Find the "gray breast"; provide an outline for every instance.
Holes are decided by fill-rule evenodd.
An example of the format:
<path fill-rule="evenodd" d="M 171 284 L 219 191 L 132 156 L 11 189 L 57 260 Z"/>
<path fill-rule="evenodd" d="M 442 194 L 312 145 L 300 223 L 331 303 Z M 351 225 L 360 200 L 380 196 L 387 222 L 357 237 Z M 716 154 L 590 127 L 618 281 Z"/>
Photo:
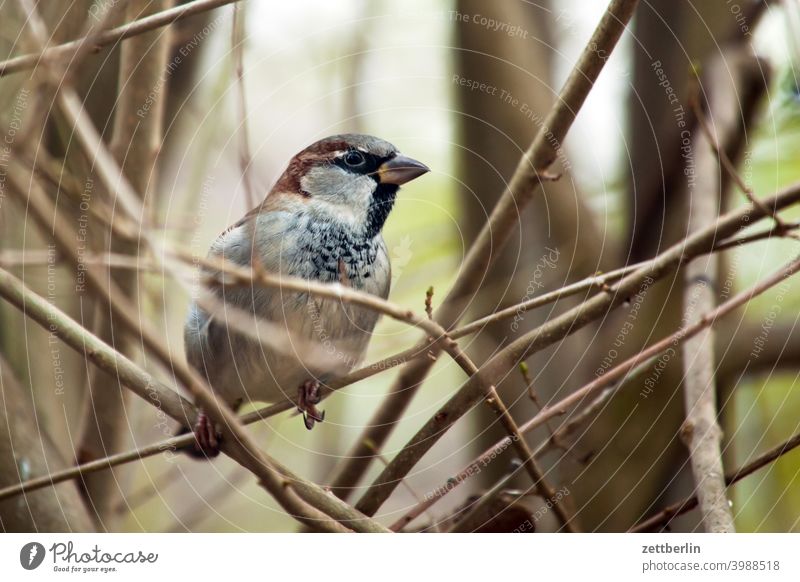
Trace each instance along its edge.
<path fill-rule="evenodd" d="M 322 282 L 342 282 L 342 262 L 347 278 L 345 283 L 357 289 L 386 298 L 389 292 L 390 268 L 387 249 L 381 235 L 368 237 L 344 223 L 321 219 L 302 212 L 280 217 L 267 215 L 260 217 L 258 249 L 265 265 L 279 272 Z M 285 228 L 275 228 L 277 223 L 283 223 Z"/>
<path fill-rule="evenodd" d="M 260 343 L 229 328 L 223 319 L 209 317 L 195 305 L 187 323 L 187 355 L 192 364 L 208 373 L 213 386 L 232 401 L 245 395 L 256 400 L 275 401 L 312 374 L 316 377 L 344 375 L 362 360 L 378 317 L 376 312 L 339 301 L 276 289 L 246 286 L 228 289 L 221 298 L 226 302 L 276 324 L 290 333 L 295 340 L 281 341 L 279 346 Z M 325 221 L 314 220 L 297 209 L 293 212 L 269 212 L 256 217 L 257 223 L 242 224 L 222 235 L 213 245 L 211 253 L 246 266 L 253 251 L 267 271 L 324 282 L 340 281 L 340 260 L 344 265 L 349 286 L 385 298 L 389 293 L 390 269 L 386 246 L 380 235 L 369 239 Z M 253 246 L 250 238 L 253 232 L 259 233 Z"/>

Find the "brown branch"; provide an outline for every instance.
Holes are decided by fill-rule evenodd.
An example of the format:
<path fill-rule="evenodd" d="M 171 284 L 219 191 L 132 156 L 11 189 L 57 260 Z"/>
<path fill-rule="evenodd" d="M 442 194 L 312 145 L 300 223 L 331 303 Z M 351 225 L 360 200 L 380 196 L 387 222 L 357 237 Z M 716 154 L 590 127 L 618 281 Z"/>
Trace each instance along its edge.
<path fill-rule="evenodd" d="M 461 365 L 465 372 L 471 377 L 476 378 L 482 389 L 485 402 L 491 407 L 500 418 L 501 423 L 509 435 L 512 445 L 517 451 L 522 461 L 522 465 L 530 476 L 534 487 L 538 490 L 541 496 L 547 499 L 555 499 L 555 490 L 545 478 L 542 470 L 536 462 L 534 456 L 527 443 L 520 432 L 519 428 L 491 382 L 486 380 L 474 364 L 461 352 L 456 343 L 452 342 L 444 347 L 454 360 Z M 553 510 L 569 532 L 579 532 L 578 526 L 574 518 L 562 503 L 554 503 Z"/>
<path fill-rule="evenodd" d="M 447 329 L 452 328 L 463 316 L 465 307 L 478 290 L 490 266 L 508 241 L 520 213 L 530 200 L 553 162 L 573 122 L 634 12 L 639 0 L 612 0 L 566 81 L 556 101 L 530 146 L 521 159 L 505 190 L 466 256 L 456 281 L 434 317 Z M 339 466 L 331 480 L 334 493 L 345 498 L 365 473 L 371 463 L 371 452 L 363 443 L 370 442 L 381 449 L 434 364 L 430 359 L 419 359 L 412 362 L 402 370 L 386 398 L 348 454 L 347 460 Z"/>
<path fill-rule="evenodd" d="M 420 324 L 422 318 L 387 301 L 381 300 L 374 296 L 333 284 L 313 283 L 304 279 L 273 275 L 260 270 L 255 273 L 246 268 L 214 258 L 198 259 L 201 265 L 227 275 L 230 284 L 247 286 L 256 284 L 312 293 L 321 296 L 358 304 L 412 325 Z M 610 291 L 609 283 L 635 271 L 652 267 L 657 263 L 658 258 L 645 261 L 582 280 L 559 289 L 486 316 L 451 332 L 449 338 L 456 339 L 478 331 L 491 322 L 495 322 L 552 302 L 564 297 L 595 288 Z M 332 391 L 372 376 L 414 358 L 426 354 L 434 340 L 430 338 L 428 343 L 402 351 L 331 382 L 328 388 Z M 710 252 L 736 248 L 742 245 L 777 236 L 778 232 L 775 228 L 748 236 L 720 241 Z M 188 262 L 198 260 L 185 250 L 173 249 L 168 252 Z M 437 334 L 443 333 L 438 326 L 425 325 L 427 332 Z M 798 228 L 796 223 L 790 227 Z"/>
<path fill-rule="evenodd" d="M 739 189 L 752 204 L 761 205 L 761 201 L 736 170 L 736 167 L 724 149 L 720 146 L 711 124 L 704 113 L 696 94 L 692 93 L 689 98 L 689 105 L 692 109 L 703 133 L 711 146 L 718 159 L 721 166 L 730 177 Z M 785 223 L 782 218 L 773 212 L 771 212 L 777 231 L 783 233 L 787 233 L 791 230 L 790 226 Z M 797 238 L 796 234 L 793 233 L 789 235 L 793 238 Z M 762 209 L 770 212 L 766 207 Z"/>
<path fill-rule="evenodd" d="M 424 503 L 417 491 L 405 480 L 403 480 L 402 485 L 405 490 L 419 503 Z M 374 453 L 377 460 L 385 466 L 389 463 L 388 459 L 379 451 L 376 449 L 374 449 Z M 434 520 L 432 515 L 430 516 L 432 523 Z M 439 531 L 435 528 L 437 532 Z"/>
<path fill-rule="evenodd" d="M 752 204 L 762 206 L 761 201 L 738 173 L 734 164 L 724 149 L 720 145 L 715 133 L 700 104 L 696 94 L 692 93 L 689 99 L 689 104 L 694 113 L 699 125 L 715 154 L 721 166 L 731 178 L 739 189 Z M 792 229 L 776 214 L 763 207 L 763 211 L 770 212 L 779 233 L 788 233 Z M 797 234 L 791 233 L 786 235 L 797 239 Z M 739 119 L 729 120 L 729 124 L 735 123 Z M 726 72 L 729 65 L 725 64 Z"/>
<path fill-rule="evenodd" d="M 712 249 L 716 240 L 732 236 L 745 225 L 752 224 L 766 215 L 760 207 L 750 206 L 730 212 L 711 225 L 677 243 L 658 256 L 645 267 L 625 277 L 604 293 L 597 295 L 526 334 L 495 355 L 481 370 L 489 378 L 502 378 L 512 371 L 518 363 L 537 351 L 551 345 L 591 322 L 604 316 L 608 311 L 641 291 L 643 285 L 648 286 L 685 261 Z M 453 424 L 480 400 L 481 394 L 474 381 L 470 380 L 417 432 L 373 483 L 355 507 L 371 516 L 388 497 L 396 486 L 397 479 L 406 475 L 418 461 Z M 791 187 L 764 201 L 766 208 L 774 211 L 785 207 L 800 199 L 800 184 Z M 550 418 L 555 410 L 547 409 L 537 416 Z"/>
<path fill-rule="evenodd" d="M 681 328 L 675 332 L 609 370 L 602 376 L 551 406 L 547 407 L 518 428 L 523 435 L 542 425 L 552 418 L 565 414 L 568 408 L 577 404 L 600 391 L 600 395 L 586 408 L 596 409 L 598 405 L 610 396 L 609 387 L 615 385 L 622 387 L 622 383 L 651 366 L 655 358 L 668 349 L 676 347 L 713 325 L 719 320 L 800 270 L 800 257 L 750 288 L 738 294 L 712 311 L 704 314 L 696 323 Z M 501 451 L 506 450 L 511 443 L 507 437 L 496 443 L 471 463 L 453 479 L 436 490 L 446 493 L 474 474 L 473 467 L 490 462 Z M 416 507 L 390 526 L 395 531 L 403 528 L 423 511 L 429 509 L 444 493 L 428 500 L 422 505 Z M 533 454 L 537 457 L 549 448 L 551 440 L 547 439 Z M 577 414 L 582 419 L 587 418 L 583 411 Z"/>
<path fill-rule="evenodd" d="M 310 293 L 372 308 L 395 318 L 421 327 L 435 338 L 434 343 L 444 341 L 446 350 L 468 375 L 477 374 L 477 368 L 458 347 L 457 343 L 447 337 L 445 331 L 435 321 L 396 306 L 389 301 L 336 284 L 331 285 L 312 282 L 304 279 L 269 274 L 260 269 L 253 270 L 241 268 L 226 262 L 207 258 L 206 263 L 225 273 L 225 286 L 245 285 L 250 286 L 256 284 Z M 534 462 L 532 455 L 508 411 L 491 384 L 481 382 L 489 405 L 496 410 L 520 453 L 525 460 L 525 465 L 535 484 L 542 489 L 543 495 L 549 498 L 553 496 L 553 489 L 544 480 L 542 472 Z M 569 527 L 570 517 L 560 508 L 555 510 Z"/>
<path fill-rule="evenodd" d="M 195 399 L 228 436 L 223 443 L 221 450 L 255 474 L 260 482 L 288 513 L 306 525 L 331 531 L 342 531 L 345 527 L 328 519 L 329 515 L 338 522 L 347 521 L 349 527 L 366 531 L 386 531 L 376 523 L 366 520 L 344 504 L 331 502 L 330 497 L 315 485 L 308 482 L 289 480 L 288 472 L 262 452 L 227 405 L 216 398 L 201 376 L 184 361 L 172 359 L 170 352 L 153 329 L 136 319 L 135 310 L 121 292 L 112 293 L 116 285 L 88 267 L 86 271 L 87 278 L 98 295 L 112 310 L 113 314 L 126 324 L 184 384 Z M 135 192 L 88 118 L 76 93 L 67 85 L 61 86 L 63 79 L 46 67 L 42 68 L 57 89 L 59 105 L 74 128 L 80 144 L 94 163 L 109 190 L 114 192 L 125 211 L 134 219 L 142 219 L 143 208 Z M 44 229 L 52 228 L 62 249 L 67 249 L 74 261 L 79 262 L 77 251 L 70 246 L 70 228 L 57 222 L 50 227 L 47 223 L 47 215 L 54 215 L 52 204 L 31 177 L 28 182 L 27 200 L 30 206 L 35 198 L 38 205 L 37 218 L 42 221 Z M 47 37 L 45 25 L 31 0 L 19 0 L 27 16 L 27 22 L 34 40 L 44 47 Z M 143 237 L 155 252 L 159 248 L 144 228 Z M 22 198 L 26 198 L 25 184 L 14 183 Z M 185 423 L 186 414 L 176 409 L 176 419 Z"/>
<path fill-rule="evenodd" d="M 244 6 L 236 3 L 233 14 L 231 41 L 232 46 L 231 50 L 233 58 L 236 78 L 236 89 L 238 104 L 238 109 L 240 141 L 239 148 L 239 162 L 245 189 L 247 209 L 255 208 L 257 202 L 251 179 L 251 173 L 252 157 L 247 124 L 248 114 L 246 92 L 244 81 L 244 49 L 245 39 Z"/>
<path fill-rule="evenodd" d="M 734 471 L 725 475 L 725 482 L 728 487 L 739 481 L 771 463 L 800 446 L 800 432 L 782 443 Z M 674 518 L 696 508 L 699 502 L 696 496 L 691 496 L 669 506 L 646 520 L 631 528 L 630 532 L 643 532 L 652 531 L 657 528 L 666 528 Z"/>
<path fill-rule="evenodd" d="M 115 253 L 87 251 L 83 256 L 84 262 L 88 264 L 97 264 L 116 269 L 126 269 L 138 271 L 144 271 L 156 274 L 161 273 L 156 263 L 148 259 Z M 46 267 L 52 264 L 60 265 L 62 257 L 56 253 L 55 259 L 48 250 L 36 250 L 8 249 L 0 252 L 0 267 L 9 268 L 24 266 L 28 268 L 35 267 Z"/>
<path fill-rule="evenodd" d="M 232 3 L 239 0 L 194 0 L 181 5 L 89 37 L 84 37 L 59 45 L 48 48 L 39 53 L 22 55 L 0 62 L 0 77 L 24 70 L 36 68 L 41 62 L 55 61 L 73 55 L 88 39 L 95 52 L 104 47 L 158 28 L 168 26 L 182 19 Z"/>
<path fill-rule="evenodd" d="M 23 151 L 17 152 L 21 160 L 31 167 L 39 180 L 51 190 L 58 189 L 68 198 L 75 207 L 79 206 L 82 197 L 85 193 L 86 181 L 78 181 L 62 161 L 52 158 L 48 152 L 40 147 L 34 151 L 22 150 L 23 143 L 18 143 L 14 146 Z M 112 208 L 103 198 L 98 198 L 89 205 L 88 210 L 92 218 L 96 218 L 116 236 L 133 241 L 138 239 L 140 227 L 134 222 L 118 212 L 112 212 Z"/>
<path fill-rule="evenodd" d="M 546 440 L 539 445 L 533 452 L 534 458 L 539 458 L 554 448 L 563 448 L 562 441 L 565 437 L 573 433 L 589 419 L 594 416 L 623 385 L 639 376 L 651 363 L 647 362 L 638 367 L 627 375 L 624 382 L 620 381 L 605 389 L 586 406 L 575 413 Z M 401 530 L 475 473 L 474 467 L 484 465 L 497 457 L 498 451 L 505 449 L 509 444 L 506 438 L 486 450 L 446 483 L 436 489 L 437 495 L 428 498 L 419 503 L 391 525 L 390 529 L 394 531 Z M 517 475 L 519 466 L 502 477 L 490 491 L 496 492 L 501 490 Z M 520 429 L 521 434 L 527 434 L 527 428 L 525 424 Z M 650 362 L 656 362 L 654 357 Z M 0 499 L 3 494 L 0 490 Z"/>
<path fill-rule="evenodd" d="M 472 502 L 467 502 L 460 510 L 453 523 L 446 533 L 466 533 L 474 531 L 473 524 L 480 523 L 486 513 L 487 509 L 497 497 L 503 494 L 507 486 L 516 474 L 521 466 L 521 462 L 516 463 L 512 462 L 512 469 L 498 479 L 492 487 L 482 493 Z M 402 527 L 401 523 L 410 523 L 409 517 L 405 516 L 389 528 L 396 532 Z M 529 494 L 526 491 L 523 495 Z"/>
<path fill-rule="evenodd" d="M 77 466 L 0 490 L 0 499 L 36 489 L 84 475 L 187 446 L 193 443 L 194 435 L 186 434 Z M 478 320 L 448 334 L 454 339 L 478 331 L 490 320 L 511 316 L 573 294 L 594 288 L 608 289 L 608 283 L 652 263 L 650 260 L 583 280 Z M 423 348 L 412 347 L 365 366 L 343 377 L 329 382 L 325 389 L 325 395 L 357 382 L 393 368 L 412 359 L 426 355 L 430 343 Z M 779 326 L 771 333 L 786 339 L 775 342 L 776 349 L 765 353 L 750 370 L 769 369 L 786 362 L 786 354 L 793 362 L 800 361 L 800 353 L 794 355 L 786 346 L 800 345 L 792 339 L 797 328 L 793 326 L 784 330 Z M 748 360 L 746 354 L 752 351 L 752 344 L 743 340 L 734 345 L 722 360 L 720 373 L 737 375 L 743 371 Z M 598 409 L 620 386 L 616 386 L 606 390 L 590 405 L 556 431 L 555 437 L 559 438 L 570 434 Z M 291 409 L 295 406 L 289 400 L 264 407 L 240 417 L 241 424 L 246 425 L 263 420 Z M 762 232 L 717 243 L 712 252 L 734 248 L 778 235 L 774 228 Z M 87 263 L 98 262 L 115 266 L 135 268 L 120 257 L 104 255 L 84 257 Z M 21 264 L 22 260 L 12 250 L 0 254 L 0 268 Z M 537 458 L 552 446 L 552 441 L 548 440 L 533 453 Z M 745 333 L 739 336 L 749 341 L 758 333 Z M 180 257 L 189 256 L 181 251 L 173 251 Z M 36 256 L 35 264 L 46 259 Z M 154 262 L 146 268 L 157 269 Z M 245 271 L 244 277 L 253 276 Z M 219 266 L 212 261 L 209 266 Z"/>
<path fill-rule="evenodd" d="M 784 227 L 778 227 L 776 224 L 773 228 L 749 235 L 733 238 L 727 241 L 721 242 L 715 246 L 714 250 L 719 251 L 734 248 L 753 242 L 772 239 L 772 238 L 785 236 Z M 795 221 L 787 223 L 784 219 L 783 223 L 788 230 L 794 232 L 800 227 L 800 222 Z"/>
<path fill-rule="evenodd" d="M 143 197 L 142 206 L 154 208 L 153 197 L 157 180 L 157 160 L 163 136 L 162 122 L 166 91 L 157 89 L 166 71 L 169 45 L 171 41 L 170 28 L 152 31 L 132 38 L 121 46 L 118 79 L 118 91 L 110 149 L 136 191 Z M 95 368 L 88 383 L 88 397 L 85 404 L 85 423 L 78 447 L 80 460 L 94 460 L 119 451 L 124 441 L 125 417 L 129 393 L 114 378 Z M 115 515 L 113 510 L 119 490 L 118 478 L 110 471 L 83 480 L 86 493 L 101 521 L 107 521 Z M 112 313 L 100 311 L 96 327 L 100 338 L 122 353 L 130 355 L 136 337 L 117 332 Z M 112 252 L 138 259 L 139 241 L 116 237 L 109 225 L 102 244 Z M 110 273 L 123 293 L 135 303 L 138 294 L 137 271 L 112 269 Z M 131 19 L 171 5 L 171 0 L 128 0 L 127 15 Z M 109 206 L 113 205 L 106 188 L 99 188 Z M 149 103 L 146 115 L 141 115 L 141 106 Z"/>
<path fill-rule="evenodd" d="M 534 309 L 577 294 L 584 291 L 599 290 L 610 291 L 610 284 L 638 270 L 649 266 L 653 263 L 653 259 L 648 259 L 637 263 L 588 277 L 555 290 L 508 307 L 480 318 L 449 332 L 450 338 L 457 339 L 473 333 L 479 332 L 489 324 L 523 314 Z M 708 253 L 714 253 L 739 247 L 743 245 L 782 236 L 785 231 L 794 232 L 800 227 L 800 221 L 789 222 L 783 221 L 784 227 L 780 228 L 775 227 L 741 237 L 718 241 Z"/>
<path fill-rule="evenodd" d="M 122 293 L 111 294 L 115 287 L 113 282 L 107 281 L 89 265 L 86 269 L 87 279 L 106 303 L 112 308 L 114 315 L 127 325 L 130 332 L 142 337 L 146 344 L 184 381 L 185 385 L 211 415 L 230 435 L 223 445 L 223 451 L 257 475 L 265 487 L 287 511 L 302 522 L 316 528 L 324 527 L 338 531 L 342 527 L 325 520 L 326 516 L 305 504 L 287 484 L 286 477 L 282 477 L 277 464 L 258 451 L 256 445 L 237 422 L 234 413 L 214 397 L 202 379 L 182 361 L 174 361 L 156 333 L 135 319 L 135 308 L 126 306 L 128 302 Z M 30 173 L 28 181 L 18 182 L 17 172 L 9 172 L 10 181 L 25 201 L 25 186 L 27 182 L 29 207 L 45 229 L 52 228 L 62 250 L 67 250 L 74 262 L 79 262 L 76 252 L 70 244 L 75 238 L 66 225 L 57 221 L 50 224 L 47 217 L 55 215 L 55 210 Z M 317 506 L 333 511 L 335 519 L 348 520 L 352 527 L 364 528 L 369 531 L 383 531 L 380 527 L 366 522 L 347 505 L 330 503 L 330 497 L 313 484 L 292 481 L 298 492 Z M 170 393 L 156 393 L 164 411 L 183 424 L 192 424 L 194 415 L 194 407 L 176 406 L 168 412 L 163 399 L 170 399 Z M 109 360 L 93 361 L 131 388 L 120 369 L 113 366 L 114 357 L 119 361 L 123 356 L 109 347 L 111 355 Z M 127 380 L 139 380 L 138 387 L 146 391 L 153 381 L 148 375 L 143 379 L 134 375 Z M 20 286 L 16 291 L 17 306 L 23 309 L 23 298 L 32 293 Z M 53 323 L 46 318 L 48 304 L 38 306 L 46 316 L 36 321 L 52 331 Z M 77 328 L 74 332 L 84 336 L 92 335 L 72 321 Z M 7 280 L 7 292 L 11 293 L 15 280 Z M 80 352 L 83 344 L 71 345 Z M 25 304 L 25 312 L 29 315 L 30 308 Z M 92 360 L 93 351 L 85 354 Z M 288 471 L 281 467 L 284 475 Z M 127 364 L 134 365 L 126 359 Z"/>
<path fill-rule="evenodd" d="M 233 435 L 225 441 L 224 449 L 232 457 L 258 475 L 264 485 L 286 509 L 291 511 L 303 522 L 314 526 L 315 512 L 294 496 L 294 492 L 285 488 L 286 484 L 244 431 L 232 411 L 215 398 L 200 376 L 183 362 L 174 361 L 155 333 L 135 322 L 134 309 L 127 309 L 127 302 L 121 293 L 111 293 L 115 290 L 113 282 L 106 283 L 100 275 L 89 267 L 87 276 L 100 297 L 112 308 L 113 313 L 141 335 L 145 344 L 166 364 L 171 367 L 196 399 L 216 421 Z M 77 95 L 67 87 L 63 87 L 59 96 L 60 105 L 75 128 L 81 144 L 94 159 L 100 174 L 109 189 L 115 191 L 124 209 L 134 219 L 141 216 L 141 206 L 134 191 L 105 147 L 96 130 L 86 116 Z M 347 506 L 327 500 L 314 488 L 300 483 L 299 491 L 301 495 L 313 498 L 316 504 L 325 507 L 336 520 L 347 521 L 353 527 L 375 531 L 384 531 L 380 527 L 356 514 Z M 28 202 L 34 197 L 38 203 L 36 215 L 47 229 L 47 217 L 55 212 L 44 194 L 28 179 L 31 186 L 27 194 Z M 31 29 L 41 44 L 45 37 L 43 24 L 36 14 L 35 7 L 26 3 Z M 71 234 L 65 225 L 55 224 L 54 228 L 61 247 L 69 249 L 76 264 L 79 260 L 69 243 Z M 25 187 L 24 182 L 14 184 L 25 200 Z M 146 230 L 144 236 L 156 252 L 158 248 L 147 237 Z M 59 84 L 60 80 L 54 75 L 54 82 Z"/>
<path fill-rule="evenodd" d="M 312 527 L 341 531 L 344 527 L 329 520 L 328 516 L 338 521 L 347 521 L 349 527 L 366 531 L 386 531 L 377 524 L 363 518 L 346 505 L 334 502 L 314 484 L 301 481 L 289 480 L 290 474 L 261 451 L 240 424 L 229 407 L 217 400 L 200 375 L 181 360 L 174 360 L 158 335 L 145 323 L 137 321 L 134 315 L 136 311 L 121 293 L 112 293 L 116 286 L 90 267 L 86 269 L 87 278 L 98 295 L 112 310 L 113 314 L 126 324 L 161 361 L 170 367 L 197 401 L 228 436 L 223 443 L 223 451 L 255 474 L 266 489 L 296 519 Z M 58 75 L 44 67 L 53 84 L 60 89 L 58 94 L 59 104 L 74 128 L 79 142 L 95 165 L 109 190 L 115 192 L 124 210 L 135 220 L 144 215 L 141 202 L 87 116 L 77 95 L 70 87 L 61 85 L 62 80 Z M 13 183 L 22 198 L 36 208 L 35 215 L 45 229 L 52 228 L 61 247 L 68 252 L 77 264 L 79 257 L 69 243 L 75 236 L 66 225 L 56 222 L 50 227 L 46 217 L 54 215 L 54 208 L 30 173 L 27 181 Z M 25 10 L 32 35 L 41 46 L 45 44 L 46 28 L 34 5 L 28 0 L 20 0 Z M 158 250 L 147 230 L 143 228 L 143 236 L 153 250 Z M 186 412 L 176 410 L 175 418 L 182 422 L 186 421 Z"/>
<path fill-rule="evenodd" d="M 59 105 L 74 129 L 79 143 L 93 162 L 104 183 L 133 221 L 140 222 L 144 212 L 140 197 L 132 187 L 86 113 L 76 92 L 67 85 L 61 86 L 63 80 L 54 71 L 46 70 L 47 75 L 53 84 L 60 88 Z M 154 328 L 146 320 L 136 317 L 137 309 L 115 282 L 107 277 L 104 270 L 90 264 L 85 266 L 86 283 L 110 309 L 111 313 L 123 327 L 124 331 L 137 338 L 169 369 L 173 370 L 182 383 L 193 393 L 204 383 L 201 377 L 183 361 L 173 361 L 170 351 Z M 75 231 L 62 221 L 51 220 L 56 216 L 56 208 L 30 171 L 15 167 L 9 174 L 12 189 L 27 206 L 42 229 L 54 237 L 62 253 L 69 257 L 75 266 L 81 264 L 80 257 L 73 244 L 76 239 Z M 40 44 L 44 43 L 46 30 L 35 8 L 29 0 L 19 0 L 25 8 L 32 33 Z M 140 233 L 154 251 L 154 259 L 158 260 L 160 255 L 147 230 L 142 228 Z"/>
<path fill-rule="evenodd" d="M 530 400 L 534 402 L 537 410 L 542 410 L 543 405 L 537 393 L 533 380 L 530 376 L 529 368 L 526 362 L 521 362 L 519 368 L 522 378 L 527 390 Z M 550 440 L 556 442 L 555 430 L 549 422 L 545 424 L 550 436 Z"/>
<path fill-rule="evenodd" d="M 194 406 L 174 391 L 102 341 L 47 301 L 33 292 L 14 276 L 0 268 L 0 295 L 101 369 L 116 376 L 135 393 L 168 416 L 183 423 L 197 415 Z M 257 476 L 272 495 L 292 516 L 310 527 L 343 532 L 342 526 L 330 520 L 347 521 L 348 527 L 362 531 L 378 532 L 386 530 L 327 493 L 314 484 L 297 476 L 258 449 L 247 434 L 233 426 L 230 430 L 231 435 L 223 444 L 223 451 Z M 213 409 L 204 402 L 207 411 Z"/>
<path fill-rule="evenodd" d="M 548 439 L 541 443 L 533 453 L 538 457 L 555 448 L 568 450 L 563 443 L 565 438 L 577 431 L 580 427 L 585 425 L 589 419 L 596 416 L 601 411 L 614 395 L 618 392 L 629 382 L 640 376 L 643 371 L 656 362 L 656 357 L 641 364 L 633 370 L 622 380 L 615 382 L 604 389 L 586 405 L 570 416 Z M 584 456 L 578 459 L 585 462 L 586 457 Z"/>
<path fill-rule="evenodd" d="M 574 405 L 616 381 L 626 378 L 635 369 L 671 347 L 676 347 L 710 327 L 720 319 L 786 279 L 800 270 L 800 258 L 796 258 L 768 277 L 724 302 L 710 312 L 705 313 L 693 323 L 684 326 L 669 336 L 648 347 L 610 370 L 602 376 L 561 400 L 553 406 L 549 406 L 523 425 L 521 429 L 524 432 L 540 426 L 548 419 L 560 415 L 568 407 Z"/>
<path fill-rule="evenodd" d="M 398 320 L 420 327 L 429 334 L 432 348 L 441 344 L 444 349 L 469 377 L 477 375 L 486 403 L 493 408 L 523 460 L 523 465 L 529 474 L 535 486 L 541 490 L 542 496 L 549 499 L 554 497 L 555 491 L 547 482 L 542 471 L 537 465 L 527 444 L 520 434 L 516 424 L 493 385 L 479 376 L 478 369 L 441 326 L 434 320 L 399 307 L 387 300 L 337 283 L 331 284 L 319 283 L 296 277 L 272 274 L 259 268 L 249 269 L 240 267 L 223 260 L 208 258 L 203 263 L 223 273 L 224 286 L 244 286 L 251 287 L 255 285 L 308 293 L 370 308 Z M 557 504 L 553 509 L 569 531 L 575 531 L 577 526 L 561 504 Z M 184 259 L 190 258 L 182 255 Z"/>
<path fill-rule="evenodd" d="M 734 518 L 726 495 L 722 454 L 722 431 L 717 419 L 714 337 L 713 329 L 709 326 L 703 333 L 687 340 L 682 347 L 684 376 L 683 387 L 686 416 L 679 433 L 688 450 L 702 512 L 704 528 L 707 532 L 724 533 L 735 532 Z M 690 206 L 687 229 L 692 233 L 715 221 L 721 207 L 723 186 L 718 165 L 724 166 L 732 175 L 736 175 L 731 162 L 719 144 L 715 131 L 725 135 L 738 127 L 739 111 L 737 106 L 740 83 L 754 84 L 750 78 L 740 79 L 744 67 L 738 67 L 733 80 L 725 62 L 715 61 L 710 68 L 704 83 L 710 86 L 709 109 L 714 121 L 714 129 L 699 103 L 699 82 L 690 93 L 689 102 L 703 131 L 692 141 L 693 180 L 689 185 Z M 690 262 L 685 270 L 684 307 L 684 323 L 693 324 L 701 320 L 701 314 L 711 311 L 716 302 L 716 285 L 719 279 L 718 259 L 714 254 Z M 771 214 L 778 229 L 785 230 L 782 221 L 775 212 L 762 208 L 764 212 Z M 750 192 L 746 191 L 748 200 L 754 205 L 762 204 Z"/>
<path fill-rule="evenodd" d="M 609 284 L 647 265 L 651 262 L 649 260 L 630 265 L 604 273 L 599 273 L 545 294 L 538 296 L 488 315 L 456 329 L 449 334 L 456 340 L 465 335 L 481 331 L 487 325 L 523 314 L 533 309 L 549 304 L 566 297 L 572 296 L 584 291 L 601 290 L 607 290 Z"/>
<path fill-rule="evenodd" d="M 195 417 L 195 407 L 173 390 L 137 366 L 129 359 L 103 342 L 58 308 L 26 287 L 24 283 L 7 271 L 0 269 L 0 295 L 30 318 L 52 333 L 98 367 L 112 374 L 142 398 L 172 417 L 184 422 Z"/>

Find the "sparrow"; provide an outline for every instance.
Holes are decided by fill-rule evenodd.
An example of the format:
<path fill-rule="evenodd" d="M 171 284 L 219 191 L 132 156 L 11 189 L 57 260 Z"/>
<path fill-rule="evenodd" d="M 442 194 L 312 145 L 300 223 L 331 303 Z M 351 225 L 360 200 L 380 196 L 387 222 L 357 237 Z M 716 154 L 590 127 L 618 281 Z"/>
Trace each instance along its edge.
<path fill-rule="evenodd" d="M 426 165 L 400 154 L 395 146 L 374 136 L 342 133 L 317 141 L 296 154 L 261 203 L 224 231 L 211 246 L 208 256 L 244 267 L 258 266 L 266 271 L 326 283 L 337 283 L 387 299 L 391 280 L 390 258 L 381 232 L 392 209 L 400 186 L 430 171 Z M 308 429 L 324 419 L 324 412 L 318 410 L 322 384 L 355 368 L 362 360 L 380 314 L 332 299 L 274 288 L 210 284 L 204 289 L 226 306 L 234 307 L 267 328 L 262 334 L 247 333 L 221 310 L 208 311 L 196 301 L 191 302 L 183 331 L 187 361 L 206 378 L 215 395 L 235 410 L 242 404 L 256 401 L 273 403 L 287 398 L 295 403 Z M 201 409 L 194 427 L 196 456 L 205 457 L 219 454 L 219 432 Z M 204 267 L 205 281 L 224 283 L 224 273 Z"/>

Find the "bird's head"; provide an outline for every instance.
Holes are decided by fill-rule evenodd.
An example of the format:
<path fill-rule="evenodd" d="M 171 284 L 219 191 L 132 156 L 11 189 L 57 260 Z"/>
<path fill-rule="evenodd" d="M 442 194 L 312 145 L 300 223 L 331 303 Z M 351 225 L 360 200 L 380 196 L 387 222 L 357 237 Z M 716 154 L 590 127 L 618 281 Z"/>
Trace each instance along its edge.
<path fill-rule="evenodd" d="M 399 186 L 429 171 L 425 165 L 399 153 L 393 144 L 372 136 L 357 134 L 342 134 L 325 138 L 309 146 L 294 156 L 273 190 L 282 194 L 293 194 L 303 198 L 308 209 L 322 220 L 336 219 L 349 223 L 353 228 L 362 229 L 370 236 L 375 236 L 380 232 L 393 206 Z"/>

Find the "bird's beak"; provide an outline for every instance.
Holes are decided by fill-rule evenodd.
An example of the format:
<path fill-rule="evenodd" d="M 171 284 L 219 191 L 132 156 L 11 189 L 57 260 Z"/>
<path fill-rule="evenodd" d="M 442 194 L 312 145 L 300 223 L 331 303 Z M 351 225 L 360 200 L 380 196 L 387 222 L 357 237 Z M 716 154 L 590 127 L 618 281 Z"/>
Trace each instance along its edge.
<path fill-rule="evenodd" d="M 385 162 L 378 168 L 377 173 L 379 177 L 379 181 L 384 184 L 402 185 L 430 171 L 429 168 L 420 162 L 402 155 L 398 155 L 393 158 Z"/>

